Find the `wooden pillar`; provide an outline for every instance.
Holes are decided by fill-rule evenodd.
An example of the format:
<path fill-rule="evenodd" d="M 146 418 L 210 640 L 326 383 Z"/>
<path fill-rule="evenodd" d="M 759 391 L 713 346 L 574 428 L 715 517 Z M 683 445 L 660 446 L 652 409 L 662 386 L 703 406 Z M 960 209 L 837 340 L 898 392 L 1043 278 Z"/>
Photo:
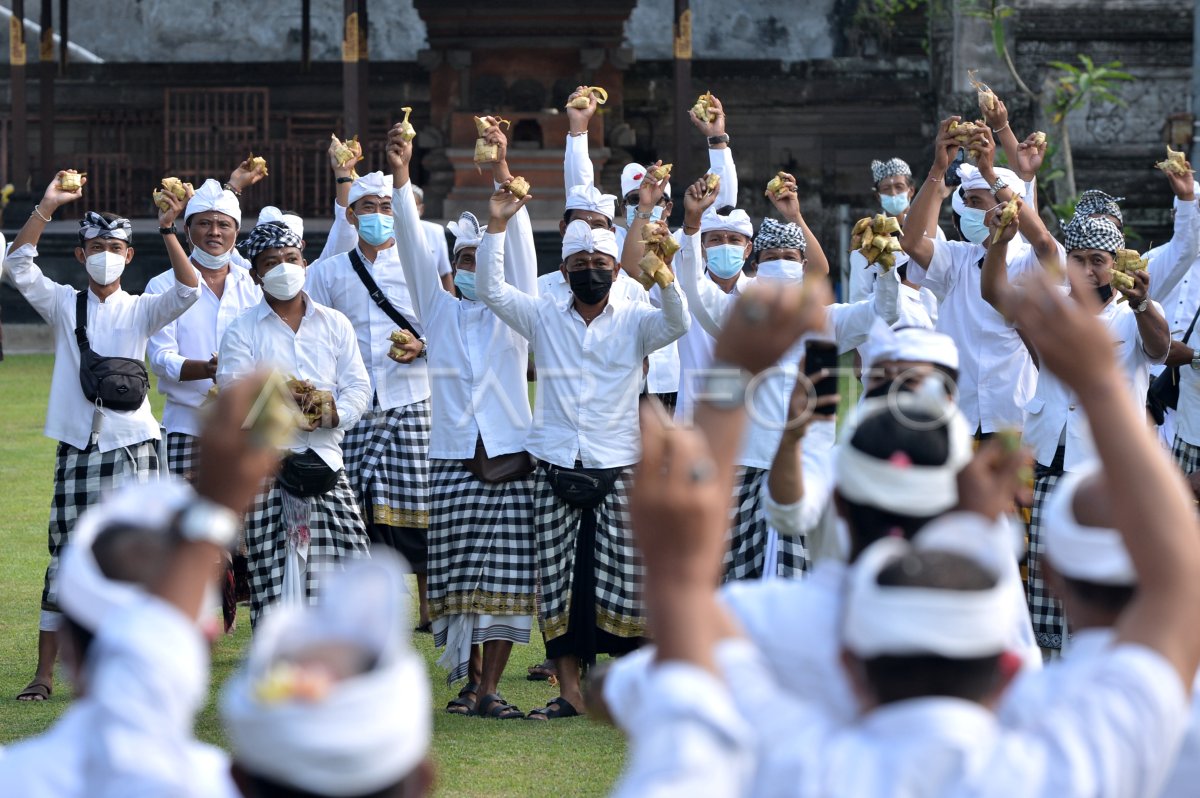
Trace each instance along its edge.
<path fill-rule="evenodd" d="M 40 156 L 39 160 L 40 168 L 39 181 L 45 183 L 56 172 L 55 147 L 55 81 L 57 68 L 53 37 L 53 0 L 41 0 L 41 35 L 39 53 L 39 68 L 40 96 L 39 100 Z"/>
<path fill-rule="evenodd" d="M 674 0 L 674 110 L 675 114 L 674 129 L 674 151 L 672 155 L 675 165 L 674 173 L 685 177 L 685 181 L 693 179 L 695 173 L 689 161 L 690 119 L 687 113 L 694 101 L 691 82 L 692 48 L 692 16 L 688 0 Z"/>
<path fill-rule="evenodd" d="M 342 45 L 343 77 L 343 114 L 345 122 L 344 136 L 349 137 L 354 135 L 367 136 L 367 124 L 366 71 L 367 65 L 366 15 L 366 0 L 343 0 L 344 14 L 344 33 Z"/>
<path fill-rule="evenodd" d="M 27 196 L 29 192 L 28 111 L 26 97 L 26 62 L 27 58 L 24 25 L 25 0 L 13 0 L 10 22 L 10 51 L 12 115 L 12 180 L 16 196 Z"/>

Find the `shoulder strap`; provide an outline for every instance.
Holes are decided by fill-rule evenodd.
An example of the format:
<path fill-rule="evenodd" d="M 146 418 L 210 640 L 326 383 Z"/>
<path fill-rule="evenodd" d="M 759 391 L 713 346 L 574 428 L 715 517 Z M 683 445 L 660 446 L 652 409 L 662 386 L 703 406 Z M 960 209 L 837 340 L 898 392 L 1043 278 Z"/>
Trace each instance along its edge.
<path fill-rule="evenodd" d="M 348 254 L 353 269 L 367 290 L 370 297 L 381 310 L 395 323 L 402 329 L 416 337 L 420 337 L 420 335 L 412 324 L 390 303 L 366 268 L 359 254 L 356 249 L 351 249 Z"/>
<path fill-rule="evenodd" d="M 1200 319 L 1200 308 L 1199 306 L 1185 334 L 1181 340 L 1180 338 L 1181 343 L 1186 343 L 1188 339 L 1189 339 L 1197 324 L 1198 319 Z"/>
<path fill-rule="evenodd" d="M 77 292 L 76 309 L 76 323 L 75 334 L 78 346 L 81 352 L 89 347 L 89 343 L 86 332 L 87 312 L 87 291 L 86 290 Z"/>

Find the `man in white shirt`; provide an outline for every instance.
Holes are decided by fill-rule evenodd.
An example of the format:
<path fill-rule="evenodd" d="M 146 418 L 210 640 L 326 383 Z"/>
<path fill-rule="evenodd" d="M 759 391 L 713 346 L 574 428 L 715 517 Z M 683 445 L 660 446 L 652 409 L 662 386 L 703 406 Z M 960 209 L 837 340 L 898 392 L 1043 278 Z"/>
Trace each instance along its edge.
<path fill-rule="evenodd" d="M 434 253 L 436 267 L 444 289 L 450 293 L 454 293 L 453 272 L 444 228 L 439 224 L 424 219 L 425 211 L 424 192 L 421 187 L 413 184 L 413 194 L 416 202 L 422 230 L 425 236 L 428 248 Z"/>
<path fill-rule="evenodd" d="M 423 323 L 414 305 L 395 242 L 391 176 L 378 171 L 339 185 L 339 204 L 345 186 L 345 207 L 338 205 L 335 210 L 350 237 L 340 236 L 336 247 L 330 242 L 307 276 L 306 291 L 318 303 L 336 309 L 349 319 L 358 337 L 358 347 L 372 384 L 367 409 L 359 423 L 348 431 L 343 445 L 347 476 L 356 495 L 373 545 L 384 545 L 401 551 L 418 577 L 420 602 L 419 629 L 430 630 L 426 597 L 426 572 L 429 484 L 430 391 Z M 393 336 L 403 332 L 409 341 L 395 346 L 402 355 L 393 356 Z"/>
<path fill-rule="evenodd" d="M 296 434 L 280 472 L 258 495 L 244 522 L 252 623 L 256 625 L 264 610 L 276 602 L 297 603 L 316 602 L 323 576 L 342 567 L 346 558 L 367 556 L 368 540 L 358 505 L 343 466 L 342 444 L 344 433 L 358 422 L 370 402 L 370 384 L 351 323 L 342 313 L 320 304 L 303 292 L 306 265 L 300 250 L 301 239 L 282 223 L 272 222 L 254 227 L 242 248 L 251 266 L 251 276 L 264 292 L 263 302 L 240 315 L 227 329 L 220 344 L 216 382 L 222 388 L 262 367 L 276 370 L 290 380 L 289 385 L 301 407 L 312 401 L 311 391 L 325 392 L 319 411 L 305 415 L 305 426 Z"/>
<path fill-rule="evenodd" d="M 540 373 L 534 419 L 526 447 L 540 462 L 535 491 L 535 528 L 541 579 L 540 619 L 549 657 L 555 659 L 561 695 L 542 710 L 531 711 L 530 717 L 545 719 L 577 715 L 582 707 L 579 679 L 580 664 L 590 667 L 598 653 L 622 654 L 638 646 L 644 634 L 645 618 L 640 599 L 640 568 L 629 537 L 626 500 L 631 467 L 639 458 L 637 411 L 643 359 L 651 352 L 681 337 L 690 323 L 683 297 L 674 283 L 664 291 L 661 310 L 642 303 L 611 302 L 608 297 L 620 263 L 613 233 L 576 220 L 566 228 L 560 268 L 572 289 L 570 298 L 554 294 L 535 298 L 506 283 L 494 258 L 480 258 L 476 267 L 476 291 L 483 302 L 531 344 Z M 503 233 L 504 221 L 496 218 L 488 233 Z"/>
<path fill-rule="evenodd" d="M 13 242 L 5 263 L 11 282 L 54 331 L 55 356 L 45 434 L 58 443 L 49 530 L 49 562 L 42 596 L 38 664 L 34 679 L 18 696 L 23 700 L 43 700 L 50 696 L 57 648 L 55 633 L 58 619 L 55 579 L 60 554 L 80 513 L 108 491 L 127 482 L 147 481 L 158 473 L 157 443 L 160 435 L 146 392 L 148 381 L 143 365 L 149 338 L 193 305 L 199 297 L 198 278 L 175 234 L 174 223 L 183 206 L 171 196 L 159 217 L 176 284 L 164 294 L 133 296 L 121 290 L 120 277 L 133 256 L 131 223 L 116 215 L 87 212 L 81 221 L 75 257 L 88 272 L 88 288 L 84 293 L 49 280 L 36 265 L 37 244 L 55 209 L 82 197 L 82 188 L 70 193 L 59 188 L 60 171 Z M 95 358 L 128 358 L 137 377 L 120 387 L 121 408 L 99 391 L 89 400 L 81 379 L 80 307 L 86 315 L 85 342 Z"/>
<path fill-rule="evenodd" d="M 215 383 L 217 348 L 226 328 L 241 312 L 261 302 L 261 292 L 245 268 L 231 261 L 242 216 L 237 195 L 210 178 L 188 200 L 184 215 L 185 229 L 192 247 L 191 261 L 196 268 L 201 288 L 199 301 L 179 318 L 167 325 L 150 339 L 149 363 L 158 378 L 158 391 L 166 396 L 161 424 L 165 432 L 167 465 L 171 473 L 187 478 L 195 465 L 195 443 L 201 424 L 199 410 Z M 164 272 L 148 281 L 146 293 L 157 294 L 169 290 L 174 280 L 173 272 Z"/>
<path fill-rule="evenodd" d="M 941 209 L 945 173 L 962 147 L 948 131 L 953 118 L 942 121 L 934 149 L 934 163 L 906 218 L 900 242 L 909 257 L 907 279 L 931 290 L 939 301 L 936 329 L 953 337 L 960 355 L 959 406 L 978 438 L 1022 425 L 1024 406 L 1032 399 L 1037 372 L 1019 336 L 982 297 L 980 291 L 981 265 L 992 235 L 986 224 L 1003 204 L 1015 196 L 1025 196 L 1020 213 L 1021 231 L 1030 244 L 1011 247 L 1007 255 L 1010 279 L 1041 270 L 1041 261 L 1061 262 L 1063 251 L 1037 215 L 1033 194 L 1026 194 L 1027 186 L 1014 172 L 993 166 L 995 143 L 985 130 L 966 146 L 978 152 L 977 167 L 965 163 L 957 170 L 963 181 L 951 198 L 963 241 L 939 241 L 925 235 Z M 1040 164 L 1045 145 L 1033 157 Z"/>
<path fill-rule="evenodd" d="M 57 585 L 62 621 L 58 629 L 64 669 L 70 680 L 74 699 L 64 714 L 45 732 L 0 750 L 0 794 L 30 798 L 81 798 L 97 794 L 88 755 L 95 743 L 100 705 L 91 692 L 95 663 L 90 657 L 95 636 L 127 607 L 149 600 L 145 589 L 158 575 L 170 552 L 172 524 L 179 513 L 196 499 L 192 490 L 183 482 L 173 480 L 127 485 L 84 512 L 72 533 L 72 545 L 64 552 Z M 200 778 L 196 791 L 217 796 L 234 793 L 224 754 L 214 747 L 190 739 L 180 753 Z"/>
<path fill-rule="evenodd" d="M 1145 269 L 1133 272 L 1134 287 L 1118 291 L 1127 302 L 1119 302 L 1110 282 L 1115 253 L 1124 248 L 1125 239 L 1111 220 L 1083 215 L 1065 227 L 1064 244 L 1068 252 L 1067 268 L 1100 299 L 1099 317 L 1115 347 L 1116 359 L 1133 398 L 1144 403 L 1149 381 L 1149 367 L 1166 359 L 1171 336 L 1159 305 L 1149 299 L 1149 275 Z M 1041 571 L 1044 501 L 1064 472 L 1071 472 L 1094 457 L 1095 447 L 1077 397 L 1052 374 L 1039 374 L 1035 396 L 1027 406 L 1023 437 L 1032 450 L 1036 462 L 1034 492 L 1029 531 L 1029 602 L 1039 646 L 1050 649 L 1063 648 L 1062 608 L 1047 591 Z M 982 297 L 997 308 L 1028 294 L 1009 285 L 1004 260 L 1017 220 L 990 246 L 983 268 Z"/>
<path fill-rule="evenodd" d="M 484 244 L 485 234 L 472 214 L 466 213 L 450 228 L 455 234 L 453 269 L 457 295 L 445 292 L 437 282 L 434 255 L 424 244 L 408 171 L 413 148 L 394 127 L 387 149 L 395 188 L 393 201 L 400 258 L 418 311 L 430 336 L 439 343 L 430 352 L 433 422 L 430 441 L 431 501 L 429 545 L 429 600 L 435 645 L 445 649 L 439 663 L 447 668 L 450 685 L 465 677 L 468 683 L 446 708 L 450 713 L 519 720 L 525 713 L 499 695 L 499 683 L 514 643 L 528 643 L 536 608 L 536 555 L 530 530 L 533 522 L 533 462 L 524 447 L 531 420 L 526 377 L 528 342 L 479 301 L 475 285 L 477 258 L 488 257 L 506 265 L 506 282 L 536 296 L 536 260 L 529 214 L 505 192 L 502 205 L 512 221 L 506 234 Z M 510 181 L 504 135 L 494 126 L 487 136 L 499 149 L 492 169 L 495 185 Z M 512 256 L 505 255 L 505 242 L 511 242 Z"/>

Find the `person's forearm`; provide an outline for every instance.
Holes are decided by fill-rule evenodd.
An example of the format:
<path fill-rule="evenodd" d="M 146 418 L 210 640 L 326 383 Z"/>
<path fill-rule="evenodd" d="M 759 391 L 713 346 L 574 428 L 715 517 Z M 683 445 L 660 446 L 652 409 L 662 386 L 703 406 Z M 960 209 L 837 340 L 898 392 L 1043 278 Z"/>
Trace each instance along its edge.
<path fill-rule="evenodd" d="M 24 245 L 29 244 L 36 247 L 46 226 L 47 222 L 39 216 L 39 212 L 48 219 L 52 216 L 54 209 L 47 210 L 39 205 L 30 215 L 11 244 L 10 251 L 14 251 Z"/>
<path fill-rule="evenodd" d="M 500 159 L 493 163 L 492 168 L 493 180 L 496 185 L 502 186 L 512 180 L 512 175 L 508 165 L 506 159 Z"/>
<path fill-rule="evenodd" d="M 642 273 L 639 263 L 645 253 L 645 246 L 642 242 L 642 231 L 648 220 L 638 217 L 635 213 L 635 218 L 628 230 L 623 244 L 621 256 L 621 269 L 635 279 L 640 278 Z"/>
<path fill-rule="evenodd" d="M 736 460 L 741 447 L 746 423 L 746 408 L 742 406 L 731 409 L 720 408 L 701 398 L 695 405 L 693 416 L 693 424 L 704 436 L 707 441 L 712 457 L 718 468 L 718 478 L 732 486 L 736 469 Z M 708 368 L 729 368 L 729 366 L 713 362 Z"/>
<path fill-rule="evenodd" d="M 188 359 L 183 362 L 180 370 L 179 381 L 183 382 L 210 379 L 213 375 L 210 371 L 210 361 L 195 359 Z"/>
<path fill-rule="evenodd" d="M 906 216 L 900 235 L 900 242 L 903 250 L 920 266 L 927 267 L 933 254 L 932 240 L 926 236 L 926 231 L 935 227 L 942 200 L 940 191 L 943 184 L 945 172 L 940 170 L 935 166 L 931 170 L 926 180 L 920 188 Z"/>
<path fill-rule="evenodd" d="M 199 284 L 198 270 L 192 265 L 177 235 L 173 234 L 162 235 L 175 277 L 178 282 L 192 288 L 197 288 Z"/>
<path fill-rule="evenodd" d="M 1008 241 L 999 241 L 989 246 L 982 266 L 981 287 L 982 298 L 999 311 L 1010 289 L 1007 271 L 1007 257 Z"/>
<path fill-rule="evenodd" d="M 1171 338 L 1169 326 L 1153 302 L 1149 302 L 1144 312 L 1134 314 L 1144 353 L 1153 360 L 1158 361 L 1168 354 L 1171 344 Z"/>
<path fill-rule="evenodd" d="M 344 169 L 340 168 L 334 170 L 335 178 L 335 200 L 337 205 L 344 209 L 348 207 L 349 201 L 349 195 L 353 182 L 351 179 L 351 170 L 347 168 Z"/>
<path fill-rule="evenodd" d="M 806 279 L 813 277 L 824 277 L 829 274 L 830 266 L 828 259 L 818 239 L 811 230 L 805 221 L 802 213 L 798 213 L 795 222 L 803 231 L 807 245 L 805 252 L 806 260 L 804 268 L 804 275 Z"/>
<path fill-rule="evenodd" d="M 673 571 L 658 573 L 659 569 L 647 568 L 644 593 L 647 614 L 651 621 L 658 662 L 678 661 L 690 663 L 713 673 L 718 673 L 713 653 L 721 631 L 713 621 L 720 615 L 715 593 L 717 579 L 706 580 L 690 577 L 685 580 Z"/>
<path fill-rule="evenodd" d="M 790 505 L 799 502 L 804 496 L 803 476 L 801 458 L 802 438 L 785 431 L 775 454 L 768 476 L 768 488 L 770 497 L 779 504 Z"/>
<path fill-rule="evenodd" d="M 1194 350 L 1189 346 L 1179 341 L 1171 340 L 1169 350 L 1165 363 L 1166 366 L 1190 367 L 1194 354 Z"/>
<path fill-rule="evenodd" d="M 1010 165 L 1014 166 L 1014 172 L 1020 163 L 1019 154 L 1019 142 L 1009 123 L 1007 121 L 1004 127 L 997 131 L 993 131 L 994 136 L 1002 148 Z M 1018 172 L 1023 181 L 1028 182 L 1035 175 Z"/>

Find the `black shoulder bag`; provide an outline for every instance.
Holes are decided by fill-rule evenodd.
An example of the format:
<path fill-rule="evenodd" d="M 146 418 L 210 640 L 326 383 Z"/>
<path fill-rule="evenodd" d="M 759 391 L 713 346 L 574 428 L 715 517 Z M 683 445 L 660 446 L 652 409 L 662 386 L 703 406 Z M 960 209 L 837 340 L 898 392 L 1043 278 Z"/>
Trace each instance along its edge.
<path fill-rule="evenodd" d="M 399 312 L 388 300 L 372 276 L 366 268 L 361 258 L 356 250 L 351 249 L 348 254 L 353 269 L 366 289 L 373 302 L 396 324 L 415 338 L 421 338 L 420 334 L 408 319 Z"/>
<path fill-rule="evenodd" d="M 1157 376 L 1151 380 L 1147 394 L 1146 407 L 1157 425 L 1162 425 L 1165 418 L 1165 412 L 1167 408 L 1176 409 L 1178 405 L 1180 376 L 1180 366 L 1168 366 Z M 1186 343 L 1192 334 L 1200 317 L 1200 309 L 1198 309 L 1181 341 Z"/>
<path fill-rule="evenodd" d="M 80 355 L 80 383 L 85 397 L 95 405 L 119 411 L 133 411 L 139 409 L 147 396 L 149 386 L 148 373 L 144 362 L 130 358 L 101 356 L 92 351 L 86 332 L 87 312 L 87 293 L 81 290 L 77 295 L 76 311 L 77 315 L 75 333 Z"/>

